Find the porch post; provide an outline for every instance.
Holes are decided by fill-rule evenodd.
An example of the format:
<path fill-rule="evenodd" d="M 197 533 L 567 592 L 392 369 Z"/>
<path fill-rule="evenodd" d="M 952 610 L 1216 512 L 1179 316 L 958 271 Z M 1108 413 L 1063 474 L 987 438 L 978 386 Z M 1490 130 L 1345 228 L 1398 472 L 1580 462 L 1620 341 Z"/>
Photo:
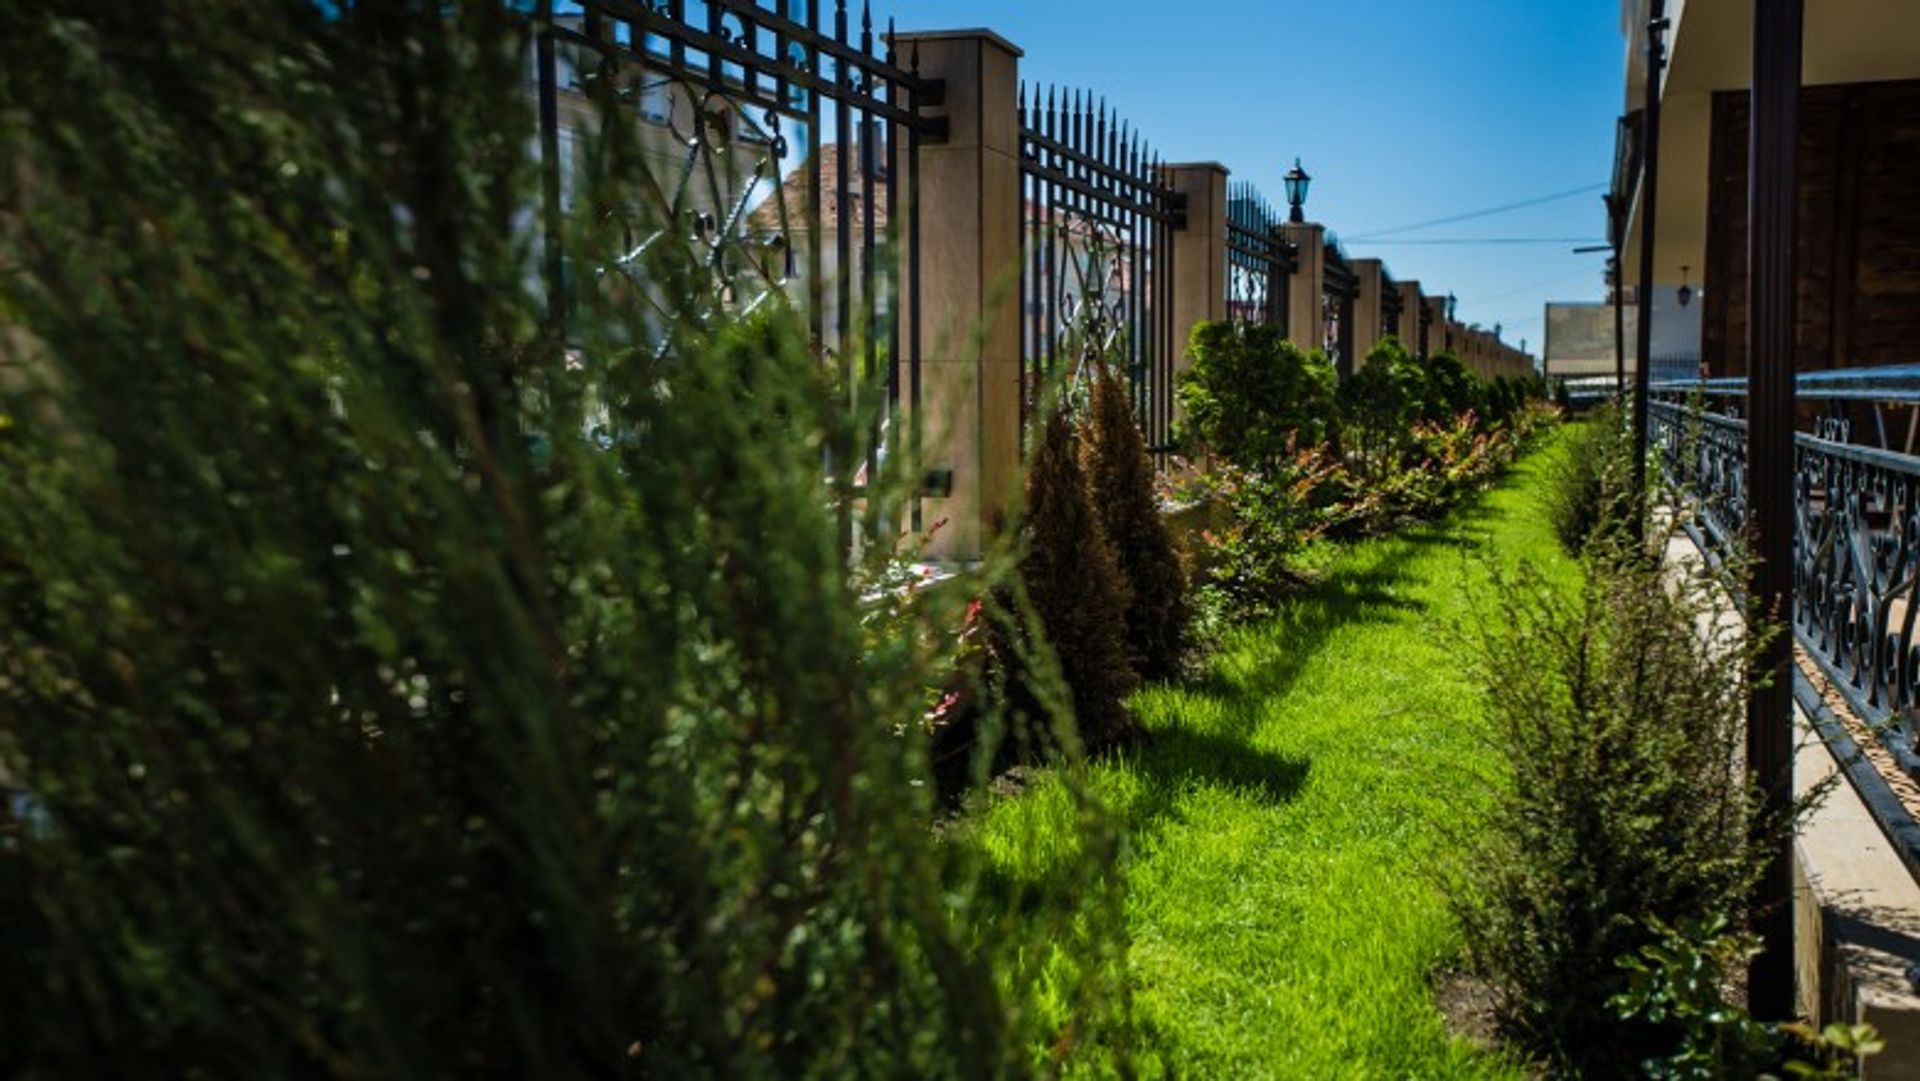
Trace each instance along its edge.
<path fill-rule="evenodd" d="M 1747 759 L 1770 814 L 1785 814 L 1793 799 L 1792 600 L 1795 520 L 1793 469 L 1795 449 L 1794 384 L 1796 332 L 1794 251 L 1798 126 L 1803 20 L 1802 0 L 1755 0 L 1749 165 L 1749 324 L 1748 529 L 1757 559 L 1753 593 L 1780 629 L 1756 663 L 1771 683 L 1752 692 L 1747 715 Z M 1754 901 L 1754 923 L 1763 945 L 1749 972 L 1750 1011 L 1760 1021 L 1788 1021 L 1796 1013 L 1791 840 L 1771 854 Z"/>

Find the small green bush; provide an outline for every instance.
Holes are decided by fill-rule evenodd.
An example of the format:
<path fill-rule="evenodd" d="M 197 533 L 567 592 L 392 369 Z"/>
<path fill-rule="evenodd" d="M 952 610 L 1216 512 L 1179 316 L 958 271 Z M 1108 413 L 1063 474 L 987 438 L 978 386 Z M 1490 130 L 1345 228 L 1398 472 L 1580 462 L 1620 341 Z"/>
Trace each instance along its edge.
<path fill-rule="evenodd" d="M 1160 510 L 1153 466 L 1121 376 L 1109 366 L 1101 366 L 1093 375 L 1090 409 L 1082 434 L 1083 466 L 1092 503 L 1130 593 L 1125 620 L 1130 657 L 1140 677 L 1150 680 L 1166 679 L 1178 672 L 1191 616 L 1187 573 L 1182 553 Z"/>
<path fill-rule="evenodd" d="M 1191 368 L 1181 376 L 1177 396 L 1184 416 L 1179 431 L 1182 442 L 1250 470 L 1277 466 L 1299 449 L 1317 445 L 1336 436 L 1335 371 L 1320 353 L 1304 353 L 1273 326 L 1204 321 L 1193 328 L 1188 346 Z"/>
<path fill-rule="evenodd" d="M 1286 467 L 1257 472 L 1226 466 L 1217 467 L 1208 477 L 1209 496 L 1219 508 L 1218 524 L 1204 533 L 1206 577 L 1205 590 L 1229 613 L 1242 618 L 1269 613 L 1288 587 L 1300 581 L 1289 564 L 1308 542 L 1321 531 L 1324 512 L 1314 505 L 1317 490 L 1338 485 L 1338 468 L 1319 451 L 1304 452 Z"/>
<path fill-rule="evenodd" d="M 1403 451 L 1414 424 L 1425 416 L 1426 376 L 1419 362 L 1394 338 L 1384 339 L 1371 350 L 1360 369 L 1339 387 L 1338 401 L 1343 421 L 1343 448 L 1348 465 L 1368 483 L 1377 482 L 1401 468 Z"/>
<path fill-rule="evenodd" d="M 1485 691 L 1489 736 L 1510 772 L 1492 788 L 1490 808 L 1452 891 L 1471 957 L 1502 994 L 1501 1018 L 1510 1036 L 1528 1050 L 1583 1073 L 1614 1077 L 1671 1048 L 1677 1036 L 1664 1024 L 1619 1022 L 1608 1002 L 1630 986 L 1620 962 L 1657 940 L 1655 927 L 1716 918 L 1739 920 L 1767 853 L 1786 842 L 1794 821 L 1760 814 L 1757 793 L 1736 768 L 1743 749 L 1750 664 L 1766 633 L 1713 622 L 1723 595 L 1718 578 L 1667 572 L 1638 552 L 1614 544 L 1589 546 L 1578 596 L 1566 600 L 1528 568 L 1496 574 L 1496 596 L 1474 639 L 1478 674 Z"/>

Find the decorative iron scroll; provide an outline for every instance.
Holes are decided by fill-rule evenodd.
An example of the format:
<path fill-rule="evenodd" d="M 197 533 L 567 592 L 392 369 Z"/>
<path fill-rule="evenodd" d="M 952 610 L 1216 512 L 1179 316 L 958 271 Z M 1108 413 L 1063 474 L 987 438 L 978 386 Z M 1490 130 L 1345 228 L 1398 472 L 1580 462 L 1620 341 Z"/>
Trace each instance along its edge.
<path fill-rule="evenodd" d="M 1290 276 L 1297 270 L 1297 250 L 1282 236 L 1282 219 L 1252 184 L 1238 181 L 1229 187 L 1226 221 L 1227 311 L 1229 320 L 1275 326 L 1284 334 L 1287 330 Z"/>
<path fill-rule="evenodd" d="M 944 121 L 922 116 L 922 107 L 939 103 L 942 87 L 918 74 L 915 56 L 898 57 L 891 25 L 877 35 L 870 7 L 862 4 L 856 31 L 846 0 L 834 0 L 827 17 L 821 0 L 584 0 L 540 5 L 537 68 L 543 158 L 548 168 L 550 230 L 563 213 L 598 213 L 625 229 L 625 255 L 603 270 L 639 278 L 652 246 L 683 243 L 695 253 L 708 278 L 693 311 L 676 310 L 677 317 L 743 313 L 778 297 L 804 311 L 818 355 L 837 366 L 852 395 L 869 395 L 876 431 L 864 461 L 833 464 L 844 490 L 855 495 L 887 447 L 903 445 L 902 409 L 917 424 L 920 383 L 918 256 L 919 146 L 944 138 Z M 574 143 L 596 131 L 606 102 L 631 110 L 648 176 L 629 193 L 629 205 L 584 207 L 571 200 L 569 179 L 579 158 Z"/>
<path fill-rule="evenodd" d="M 1794 627 L 1796 638 L 1858 709 L 1871 720 L 1891 722 L 1896 745 L 1912 748 L 1915 710 L 1920 704 L 1920 641 L 1915 640 L 1920 559 L 1920 458 L 1799 433 L 1796 437 Z M 1695 499 L 1707 544 L 1722 548 L 1738 544 L 1746 511 L 1746 422 L 1656 399 L 1648 415 L 1667 476 Z"/>
<path fill-rule="evenodd" d="M 1135 409 L 1149 445 L 1159 455 L 1169 450 L 1173 408 L 1173 360 L 1177 346 L 1171 321 L 1172 265 L 1171 230 L 1184 226 L 1185 197 L 1165 186 L 1161 161 L 1131 128 L 1088 93 L 1022 87 L 1019 100 L 1022 255 L 1017 288 L 1022 311 L 1022 409 L 1030 409 L 1047 376 L 1063 361 L 1074 371 L 1089 363 L 1119 363 L 1129 380 Z"/>

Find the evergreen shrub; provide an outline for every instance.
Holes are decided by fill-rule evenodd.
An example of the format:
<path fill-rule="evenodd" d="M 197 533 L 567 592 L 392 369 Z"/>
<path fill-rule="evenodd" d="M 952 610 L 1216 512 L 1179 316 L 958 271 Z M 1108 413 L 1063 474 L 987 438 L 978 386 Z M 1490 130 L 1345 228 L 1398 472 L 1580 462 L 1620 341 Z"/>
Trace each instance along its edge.
<path fill-rule="evenodd" d="M 995 1075 L 1062 1069 L 1082 1038 L 1124 1023 L 1120 918 L 1099 807 L 1076 786 L 1079 863 L 1039 905 L 983 905 L 985 868 L 935 832 L 921 721 L 949 673 L 965 600 L 1017 582 L 996 550 L 976 577 L 896 606 L 874 602 L 875 567 L 851 566 L 825 462 L 863 461 L 872 424 L 808 348 L 805 321 L 772 297 L 751 320 L 727 315 L 709 267 L 671 237 L 636 256 L 626 226 L 672 225 L 633 145 L 632 107 L 598 79 L 599 123 L 577 180 L 558 323 L 547 310 L 527 79 L 531 26 L 505 3 L 341 4 L 264 0 L 119 5 L 57 1 L 0 7 L 0 456 L 0 847 L 0 1075 L 16 1077 L 766 1077 Z M 912 463 L 899 456 L 868 482 L 867 512 L 897 521 Z M 1065 718 L 1057 677 L 1040 665 L 1028 680 L 1047 718 Z"/>
<path fill-rule="evenodd" d="M 1297 451 L 1336 438 L 1335 372 L 1320 353 L 1304 353 L 1273 326 L 1204 321 L 1193 328 L 1187 349 L 1192 366 L 1181 376 L 1177 394 L 1183 417 L 1178 430 L 1183 443 L 1249 470 L 1279 467 Z"/>
<path fill-rule="evenodd" d="M 1497 570 L 1495 594 L 1474 638 L 1477 675 L 1485 694 L 1489 740 L 1501 757 L 1504 775 L 1493 782 L 1450 891 L 1473 961 L 1499 993 L 1500 1021 L 1519 1046 L 1579 1076 L 1626 1076 L 1683 1039 L 1672 1017 L 1620 1019 L 1610 1002 L 1629 990 L 1631 970 L 1621 963 L 1660 941 L 1663 928 L 1720 919 L 1739 925 L 1767 853 L 1777 851 L 1790 837 L 1794 817 L 1764 814 L 1757 791 L 1740 770 L 1752 662 L 1770 629 L 1725 619 L 1723 582 L 1703 568 L 1683 574 L 1616 542 L 1589 546 L 1578 593 L 1568 598 L 1529 569 Z"/>
<path fill-rule="evenodd" d="M 1191 614 L 1184 554 L 1161 512 L 1153 464 L 1131 405 L 1124 380 L 1108 365 L 1094 372 L 1089 413 L 1082 435 L 1083 465 L 1092 505 L 1116 559 L 1129 596 L 1125 619 L 1129 655 L 1138 674 L 1149 681 L 1169 678 L 1178 672 Z"/>

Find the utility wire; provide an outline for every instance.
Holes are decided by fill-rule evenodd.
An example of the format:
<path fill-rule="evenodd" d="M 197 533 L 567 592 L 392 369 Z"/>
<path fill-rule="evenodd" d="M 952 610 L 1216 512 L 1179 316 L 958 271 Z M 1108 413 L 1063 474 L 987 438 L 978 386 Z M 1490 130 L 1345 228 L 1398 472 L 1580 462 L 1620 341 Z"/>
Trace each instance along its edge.
<path fill-rule="evenodd" d="M 1342 237 L 1343 242 L 1356 245 L 1515 245 L 1538 244 L 1582 244 L 1594 242 L 1587 238 L 1550 238 L 1528 237 L 1470 238 L 1463 237 L 1443 238 L 1417 238 L 1370 240 L 1362 238 Z"/>
<path fill-rule="evenodd" d="M 1609 183 L 1602 182 L 1560 192 L 1519 201 L 1485 209 L 1417 223 L 1379 230 L 1356 236 L 1348 236 L 1347 240 L 1355 242 L 1490 216 L 1585 194 L 1609 187 Z"/>
<path fill-rule="evenodd" d="M 1514 287 L 1502 292 L 1483 297 L 1474 298 L 1470 301 L 1461 301 L 1461 303 L 1483 304 L 1507 298 L 1528 291 L 1579 277 L 1587 276 L 1595 273 L 1596 268 L 1588 266 L 1574 271 L 1557 275 L 1537 281 Z"/>

